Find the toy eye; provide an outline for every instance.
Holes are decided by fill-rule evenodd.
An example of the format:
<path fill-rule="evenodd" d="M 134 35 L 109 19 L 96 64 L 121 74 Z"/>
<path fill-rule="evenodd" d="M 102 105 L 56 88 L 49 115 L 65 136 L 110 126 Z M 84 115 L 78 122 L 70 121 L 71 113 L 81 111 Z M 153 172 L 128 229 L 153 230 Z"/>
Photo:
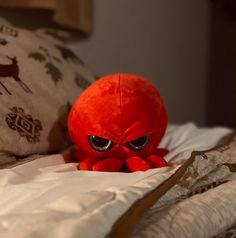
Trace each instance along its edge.
<path fill-rule="evenodd" d="M 89 142 L 91 146 L 94 150 L 99 151 L 101 152 L 106 151 L 112 147 L 113 143 L 112 141 L 107 139 L 96 136 L 90 136 L 88 137 L 89 141 Z"/>
<path fill-rule="evenodd" d="M 131 141 L 127 143 L 128 147 L 134 150 L 140 150 L 142 149 L 148 144 L 149 140 L 150 137 L 148 136 L 144 136 L 142 137 L 141 137 L 135 140 Z"/>

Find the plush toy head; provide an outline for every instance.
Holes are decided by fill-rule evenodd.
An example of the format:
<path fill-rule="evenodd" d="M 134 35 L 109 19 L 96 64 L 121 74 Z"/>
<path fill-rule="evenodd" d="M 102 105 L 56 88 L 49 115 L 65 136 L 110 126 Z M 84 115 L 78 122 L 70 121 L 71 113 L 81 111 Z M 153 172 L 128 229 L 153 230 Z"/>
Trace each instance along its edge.
<path fill-rule="evenodd" d="M 102 159 L 111 157 L 120 159 L 124 161 L 127 157 L 138 156 L 144 158 L 155 152 L 156 148 L 163 136 L 165 132 L 167 124 L 167 113 L 160 95 L 156 88 L 147 80 L 140 76 L 131 74 L 116 74 L 104 77 L 98 80 L 94 83 L 82 93 L 75 103 L 70 112 L 68 120 L 68 125 L 70 136 L 75 144 L 83 154 L 91 158 Z"/>

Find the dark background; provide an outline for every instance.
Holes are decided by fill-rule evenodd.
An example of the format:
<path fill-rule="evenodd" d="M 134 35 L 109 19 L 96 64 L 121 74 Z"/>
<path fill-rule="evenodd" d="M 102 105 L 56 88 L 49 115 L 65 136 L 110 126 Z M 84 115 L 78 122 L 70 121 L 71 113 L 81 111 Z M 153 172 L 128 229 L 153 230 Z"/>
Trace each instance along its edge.
<path fill-rule="evenodd" d="M 150 79 L 158 88 L 167 106 L 170 122 L 182 124 L 188 122 L 193 122 L 200 126 L 223 126 L 236 127 L 236 0 L 150 0 L 146 1 L 140 0 L 100 0 L 94 2 L 94 30 L 91 35 L 85 37 L 80 34 L 67 44 L 87 63 L 94 74 L 102 76 L 110 73 L 125 72 L 140 74 Z M 0 9 L 0 22 L 33 29 L 44 27 L 58 27 L 51 19 L 51 11 L 16 9 Z"/>

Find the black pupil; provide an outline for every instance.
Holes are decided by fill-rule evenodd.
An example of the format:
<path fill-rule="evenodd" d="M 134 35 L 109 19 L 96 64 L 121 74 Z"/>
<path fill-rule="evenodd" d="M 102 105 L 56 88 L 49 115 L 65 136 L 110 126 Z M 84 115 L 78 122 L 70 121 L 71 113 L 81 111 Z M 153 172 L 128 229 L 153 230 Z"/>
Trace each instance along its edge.
<path fill-rule="evenodd" d="M 136 147 L 138 147 L 142 146 L 146 143 L 147 139 L 147 138 L 147 137 L 145 136 L 141 137 L 129 143 Z"/>
<path fill-rule="evenodd" d="M 109 140 L 96 136 L 92 136 L 92 143 L 97 147 L 102 147 L 100 148 L 107 146 L 109 142 Z"/>

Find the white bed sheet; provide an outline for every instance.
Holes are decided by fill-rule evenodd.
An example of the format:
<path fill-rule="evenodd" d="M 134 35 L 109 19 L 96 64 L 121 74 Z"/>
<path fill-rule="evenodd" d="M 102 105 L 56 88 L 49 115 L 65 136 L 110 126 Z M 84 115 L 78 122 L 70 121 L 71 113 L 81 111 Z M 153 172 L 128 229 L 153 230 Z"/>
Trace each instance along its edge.
<path fill-rule="evenodd" d="M 103 237 L 108 234 L 112 226 L 115 222 L 136 200 L 141 198 L 159 184 L 171 176 L 178 168 L 178 163 L 183 160 L 188 158 L 193 150 L 205 150 L 213 147 L 224 135 L 228 134 L 232 130 L 225 128 L 199 129 L 192 123 L 180 126 L 169 126 L 166 134 L 161 143 L 161 147 L 168 147 L 171 151 L 165 158 L 175 165 L 168 168 L 154 169 L 145 172 L 125 173 L 109 173 L 85 171 L 76 171 L 76 163 L 65 164 L 61 154 L 44 157 L 10 169 L 4 169 L 0 170 L 0 237 L 9 238 L 48 237 L 52 238 L 69 237 Z"/>

